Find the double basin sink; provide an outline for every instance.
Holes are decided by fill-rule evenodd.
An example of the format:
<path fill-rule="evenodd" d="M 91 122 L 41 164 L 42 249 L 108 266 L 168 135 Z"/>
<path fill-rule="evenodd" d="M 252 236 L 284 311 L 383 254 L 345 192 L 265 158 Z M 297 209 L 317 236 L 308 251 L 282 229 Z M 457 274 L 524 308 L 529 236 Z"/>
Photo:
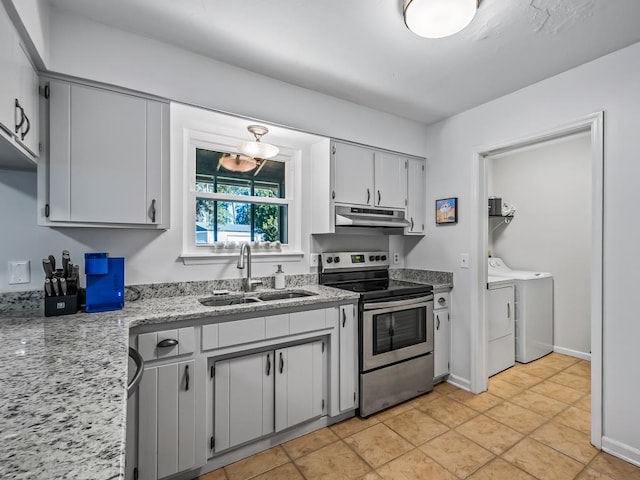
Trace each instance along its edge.
<path fill-rule="evenodd" d="M 313 296 L 318 295 L 315 293 L 303 290 L 288 290 L 290 291 L 278 292 L 274 292 L 272 291 L 255 294 L 237 295 L 230 295 L 228 294 L 198 299 L 202 305 L 211 307 L 216 306 L 223 306 L 264 302 Z"/>

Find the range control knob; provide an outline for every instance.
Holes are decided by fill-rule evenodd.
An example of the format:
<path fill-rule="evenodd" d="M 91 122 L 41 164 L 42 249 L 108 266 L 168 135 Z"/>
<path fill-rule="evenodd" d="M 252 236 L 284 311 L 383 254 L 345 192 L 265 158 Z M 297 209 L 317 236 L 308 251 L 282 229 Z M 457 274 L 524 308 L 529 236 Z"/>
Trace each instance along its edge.
<path fill-rule="evenodd" d="M 372 261 L 370 262 L 374 261 L 375 257 L 372 255 L 369 256 L 369 261 Z"/>
<path fill-rule="evenodd" d="M 378 261 L 380 261 L 381 258 L 378 254 L 376 257 L 375 255 L 375 260 Z"/>
<path fill-rule="evenodd" d="M 340 261 L 340 257 L 336 256 L 335 258 L 334 256 L 334 263 L 339 263 Z"/>
<path fill-rule="evenodd" d="M 386 261 L 387 260 L 387 256 L 385 255 L 384 254 L 381 258 L 382 261 Z"/>
<path fill-rule="evenodd" d="M 329 264 L 333 262 L 333 258 L 331 257 L 327 257 L 326 262 Z"/>

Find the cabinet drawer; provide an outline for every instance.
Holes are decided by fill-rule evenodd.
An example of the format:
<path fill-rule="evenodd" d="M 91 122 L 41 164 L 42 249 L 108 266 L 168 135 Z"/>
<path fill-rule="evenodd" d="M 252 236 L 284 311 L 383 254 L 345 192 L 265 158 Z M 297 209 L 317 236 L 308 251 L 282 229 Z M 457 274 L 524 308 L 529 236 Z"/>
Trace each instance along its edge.
<path fill-rule="evenodd" d="M 434 296 L 434 310 L 438 309 L 447 308 L 449 307 L 449 292 L 444 292 L 440 293 L 435 293 Z"/>
<path fill-rule="evenodd" d="M 218 333 L 219 347 L 223 347 L 232 345 L 253 342 L 265 339 L 265 318 L 263 317 L 226 322 L 218 325 Z"/>
<path fill-rule="evenodd" d="M 195 340 L 194 327 L 187 327 L 185 328 L 175 329 L 158 332 L 147 333 L 138 335 L 138 351 L 146 361 L 193 353 Z M 161 342 L 172 343 L 173 339 L 177 341 L 176 345 L 160 346 Z"/>
<path fill-rule="evenodd" d="M 319 310 L 304 311 L 290 314 L 289 324 L 290 334 L 293 334 L 322 329 L 326 328 L 326 309 L 321 309 Z"/>

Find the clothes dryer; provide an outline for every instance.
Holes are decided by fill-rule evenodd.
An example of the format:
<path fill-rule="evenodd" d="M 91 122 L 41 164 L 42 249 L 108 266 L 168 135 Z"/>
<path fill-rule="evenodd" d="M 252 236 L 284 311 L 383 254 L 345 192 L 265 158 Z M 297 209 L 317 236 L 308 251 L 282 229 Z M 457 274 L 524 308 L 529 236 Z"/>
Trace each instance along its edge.
<path fill-rule="evenodd" d="M 509 278 L 513 280 L 515 288 L 515 340 L 516 362 L 527 363 L 537 359 L 553 351 L 553 278 L 551 273 L 534 271 L 512 270 L 498 257 L 488 258 L 488 272 L 491 277 Z"/>

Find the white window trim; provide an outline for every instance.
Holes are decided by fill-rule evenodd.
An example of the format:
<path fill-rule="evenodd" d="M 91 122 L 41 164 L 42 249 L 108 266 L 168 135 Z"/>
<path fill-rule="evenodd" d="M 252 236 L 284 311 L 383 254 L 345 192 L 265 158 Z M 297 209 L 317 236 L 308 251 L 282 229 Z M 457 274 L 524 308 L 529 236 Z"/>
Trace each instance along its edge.
<path fill-rule="evenodd" d="M 180 257 L 185 265 L 217 263 L 228 263 L 229 258 L 237 257 L 238 250 L 217 251 L 211 246 L 198 246 L 195 242 L 195 197 L 203 197 L 221 199 L 239 200 L 239 196 L 195 191 L 195 156 L 197 148 L 224 152 L 237 153 L 237 146 L 243 138 L 185 128 L 183 132 L 184 149 L 183 154 L 184 163 L 183 246 Z M 302 225 L 300 204 L 301 194 L 301 151 L 278 145 L 280 153 L 273 159 L 286 162 L 285 177 L 285 198 L 242 197 L 241 201 L 287 205 L 288 243 L 282 245 L 281 251 L 271 251 L 252 250 L 252 258 L 255 262 L 298 261 L 304 256 L 301 246 L 301 229 Z"/>

